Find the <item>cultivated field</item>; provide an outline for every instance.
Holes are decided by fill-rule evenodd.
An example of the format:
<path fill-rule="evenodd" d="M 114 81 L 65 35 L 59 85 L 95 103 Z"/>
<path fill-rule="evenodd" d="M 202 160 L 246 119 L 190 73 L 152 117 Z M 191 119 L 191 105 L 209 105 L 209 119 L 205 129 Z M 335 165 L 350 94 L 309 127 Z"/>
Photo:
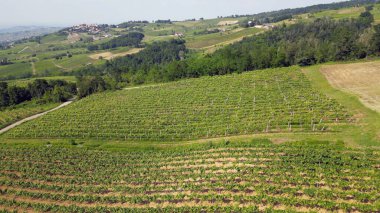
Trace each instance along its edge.
<path fill-rule="evenodd" d="M 321 71 L 332 85 L 337 88 L 358 95 L 360 99 L 365 105 L 374 110 L 380 112 L 380 61 L 374 62 L 356 63 L 348 64 L 344 64 L 328 65 L 322 66 Z"/>
<path fill-rule="evenodd" d="M 52 103 L 43 105 L 37 104 L 33 102 L 27 102 L 18 106 L 0 111 L 0 129 L 1 129 L 23 118 L 43 112 L 58 106 L 58 104 L 56 103 Z"/>
<path fill-rule="evenodd" d="M 363 7 L 354 7 L 352 8 L 345 8 L 337 10 L 329 10 L 316 13 L 312 14 L 316 17 L 314 18 L 330 17 L 336 19 L 355 18 L 359 16 L 360 14 L 361 13 L 365 11 L 365 8 Z"/>
<path fill-rule="evenodd" d="M 348 149 L 339 144 L 317 143 L 290 143 L 282 145 L 274 145 L 264 139 L 250 142 L 240 143 L 210 143 L 200 146 L 190 146 L 185 149 L 169 149 L 162 151 L 109 152 L 84 149 L 82 144 L 72 146 L 68 148 L 57 147 L 49 143 L 36 147 L 0 148 L 0 209 L 24 212 L 34 211 L 45 212 L 238 212 L 277 211 L 294 212 L 298 211 L 309 212 L 380 212 L 380 195 L 378 190 L 380 186 L 380 151 L 368 149 L 362 150 Z"/>
<path fill-rule="evenodd" d="M 228 21 L 220 21 L 218 24 L 218 26 L 221 26 L 232 25 L 236 24 L 240 21 L 236 20 L 230 20 Z"/>
<path fill-rule="evenodd" d="M 298 68 L 284 68 L 258 71 L 237 75 L 233 75 L 192 79 L 150 87 L 97 94 L 74 103 L 66 108 L 49 114 L 10 131 L 5 137 L 12 138 L 82 138 L 163 141 L 222 137 L 232 135 L 242 135 L 258 133 L 289 132 L 324 132 L 333 131 L 341 125 L 350 121 L 350 115 L 335 101 L 312 89 L 309 82 Z"/>
<path fill-rule="evenodd" d="M 42 102 L 38 99 L 13 106 L 8 106 L 0 112 L 0 129 L 8 126 L 11 130 L 0 134 L 0 212 L 68 212 L 76 213 L 99 212 L 165 212 L 169 213 L 244 212 L 380 212 L 380 61 L 344 64 L 320 64 L 302 67 L 297 66 L 179 80 L 167 83 L 135 85 L 135 71 L 124 66 L 108 75 L 102 77 L 114 87 L 111 77 L 121 78 L 119 84 L 129 86 L 120 90 L 101 90 L 81 99 L 67 102 L 63 105 L 58 103 L 36 104 Z M 29 41 L 0 51 L 0 60 L 6 58 L 15 64 L 0 66 L 0 79 L 8 82 L 9 86 L 25 86 L 36 79 L 76 81 L 76 69 L 89 65 L 99 65 L 114 58 L 136 53 L 143 49 L 127 46 L 110 49 L 99 46 L 104 42 L 133 31 L 142 32 L 145 36 L 142 47 L 151 43 L 181 37 L 190 50 L 185 53 L 190 60 L 185 65 L 193 69 L 198 63 L 191 64 L 193 57 L 209 57 L 204 55 L 224 46 L 265 31 L 261 29 L 240 27 L 239 21 L 248 21 L 247 17 L 181 21 L 170 23 L 126 23 L 125 28 L 121 27 L 106 29 L 107 36 L 94 36 L 87 33 L 68 34 L 57 33 L 42 37 L 42 41 Z M 257 59 L 268 62 L 268 66 L 278 66 L 292 51 L 293 42 L 283 42 L 278 49 L 275 45 L 264 55 L 247 52 L 249 45 L 242 44 L 242 50 L 231 49 L 223 54 L 244 57 L 247 63 L 255 64 Z M 334 19 L 355 18 L 365 11 L 365 6 L 296 15 L 293 19 L 272 23 L 280 27 L 327 16 Z M 148 72 L 147 83 L 166 66 L 157 65 Z M 79 87 L 101 87 L 99 78 L 91 82 L 85 79 Z M 376 22 L 380 24 L 380 4 L 375 4 L 373 12 Z M 14 123 L 26 117 L 34 118 L 12 129 Z M 283 43 L 287 54 L 279 54 Z M 54 111 L 48 111 L 60 105 L 65 107 Z M 4 101 L 8 93 L 0 91 Z M 277 39 L 274 32 L 268 41 Z M 87 48 L 96 43 L 100 48 Z M 223 60 L 214 60 L 227 67 Z M 303 49 L 294 54 L 305 54 Z M 190 71 L 184 76 L 195 76 Z M 170 73 L 172 66 L 162 74 Z M 138 74 L 145 68 L 135 69 Z M 61 91 L 57 86 L 54 95 Z M 34 116 L 42 111 L 47 114 Z"/>
<path fill-rule="evenodd" d="M 192 37 L 191 36 L 186 38 L 186 46 L 189 48 L 198 49 L 202 49 L 213 48 L 218 45 L 222 45 L 221 46 L 233 43 L 241 40 L 245 37 L 252 36 L 258 33 L 263 31 L 263 29 L 251 28 L 247 28 L 249 29 L 238 29 L 231 31 L 224 32 L 198 36 Z"/>

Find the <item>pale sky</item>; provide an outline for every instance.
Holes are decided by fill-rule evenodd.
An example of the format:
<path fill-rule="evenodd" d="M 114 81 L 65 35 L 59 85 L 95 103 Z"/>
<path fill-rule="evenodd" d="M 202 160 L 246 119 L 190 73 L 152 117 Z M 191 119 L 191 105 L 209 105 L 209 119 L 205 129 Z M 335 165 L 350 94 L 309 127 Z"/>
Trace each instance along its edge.
<path fill-rule="evenodd" d="M 214 18 L 218 16 L 225 16 L 235 14 L 250 14 L 281 9 L 307 6 L 316 4 L 336 2 L 341 0 L 0 0 L 0 27 L 35 25 L 66 26 L 80 23 L 115 24 L 130 20 L 146 20 L 150 21 L 158 19 L 164 19 L 181 20 L 193 18 Z"/>

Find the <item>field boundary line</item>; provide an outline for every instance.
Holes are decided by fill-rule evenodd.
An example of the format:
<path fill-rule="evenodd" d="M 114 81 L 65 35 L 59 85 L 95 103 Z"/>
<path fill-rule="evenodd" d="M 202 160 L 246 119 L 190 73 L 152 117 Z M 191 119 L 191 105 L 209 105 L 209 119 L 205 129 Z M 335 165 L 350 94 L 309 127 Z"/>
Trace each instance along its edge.
<path fill-rule="evenodd" d="M 0 135 L 1 135 L 10 130 L 28 121 L 33 120 L 42 116 L 48 113 L 55 111 L 64 107 L 72 103 L 73 101 L 74 100 L 70 100 L 68 101 L 63 103 L 57 107 L 52 109 L 35 115 L 25 118 L 10 125 L 0 130 Z"/>

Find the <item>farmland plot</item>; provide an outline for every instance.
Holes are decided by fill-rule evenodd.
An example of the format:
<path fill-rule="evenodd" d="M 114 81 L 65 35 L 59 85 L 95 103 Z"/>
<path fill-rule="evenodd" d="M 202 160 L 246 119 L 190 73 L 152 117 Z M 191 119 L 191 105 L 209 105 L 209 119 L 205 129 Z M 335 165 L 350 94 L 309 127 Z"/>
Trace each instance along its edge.
<path fill-rule="evenodd" d="M 260 133 L 293 132 L 317 132 L 336 131 L 339 125 L 350 122 L 350 114 L 336 102 L 311 88 L 310 83 L 297 67 L 257 71 L 241 74 L 185 80 L 151 87 L 98 94 L 79 101 L 63 109 L 49 114 L 10 131 L 6 136 L 10 138 L 84 138 L 130 140 L 159 141 L 188 140 Z"/>
<path fill-rule="evenodd" d="M 380 62 L 367 62 L 365 63 L 342 64 L 332 65 L 327 65 L 322 67 L 321 71 L 333 87 L 358 95 L 361 101 L 368 107 L 379 112 L 380 112 Z"/>
<path fill-rule="evenodd" d="M 19 148 L 0 148 L 0 209 L 27 211 L 72 212 L 243 212 L 271 211 L 280 210 L 288 212 L 306 211 L 323 212 L 331 211 L 338 212 L 378 212 L 380 208 L 379 202 L 380 174 L 380 154 L 378 150 L 361 150 L 345 148 L 339 144 L 317 143 L 298 143 L 279 145 L 274 145 L 267 141 L 261 140 L 247 143 L 224 143 L 180 150 L 121 152 L 113 152 L 89 150 L 82 148 L 64 148 L 53 145 Z"/>

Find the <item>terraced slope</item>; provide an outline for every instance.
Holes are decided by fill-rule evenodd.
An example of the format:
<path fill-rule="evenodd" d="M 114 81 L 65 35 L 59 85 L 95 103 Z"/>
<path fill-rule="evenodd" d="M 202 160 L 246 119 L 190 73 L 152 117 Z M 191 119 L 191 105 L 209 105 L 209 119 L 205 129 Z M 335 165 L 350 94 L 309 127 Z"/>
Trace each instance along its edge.
<path fill-rule="evenodd" d="M 252 143 L 220 144 L 208 147 L 180 150 L 121 152 L 92 151 L 81 148 L 42 147 L 38 148 L 0 148 L 0 209 L 17 210 L 21 212 L 35 211 L 46 212 L 207 212 L 243 212 L 283 210 L 287 212 L 304 211 L 324 212 L 328 211 L 341 212 L 378 212 L 380 197 L 378 190 L 380 186 L 380 152 L 373 150 L 353 150 L 330 144 L 294 144 L 274 145 L 264 141 L 257 141 Z"/>
<path fill-rule="evenodd" d="M 98 94 L 77 102 L 64 109 L 51 113 L 8 132 L 7 138 L 86 138 L 132 140 L 157 140 L 161 141 L 184 140 L 270 132 L 293 132 L 332 131 L 340 123 L 346 123 L 349 119 L 349 114 L 337 103 L 311 88 L 310 83 L 298 68 L 286 68 L 257 71 L 242 74 L 186 80 L 158 86 Z"/>

